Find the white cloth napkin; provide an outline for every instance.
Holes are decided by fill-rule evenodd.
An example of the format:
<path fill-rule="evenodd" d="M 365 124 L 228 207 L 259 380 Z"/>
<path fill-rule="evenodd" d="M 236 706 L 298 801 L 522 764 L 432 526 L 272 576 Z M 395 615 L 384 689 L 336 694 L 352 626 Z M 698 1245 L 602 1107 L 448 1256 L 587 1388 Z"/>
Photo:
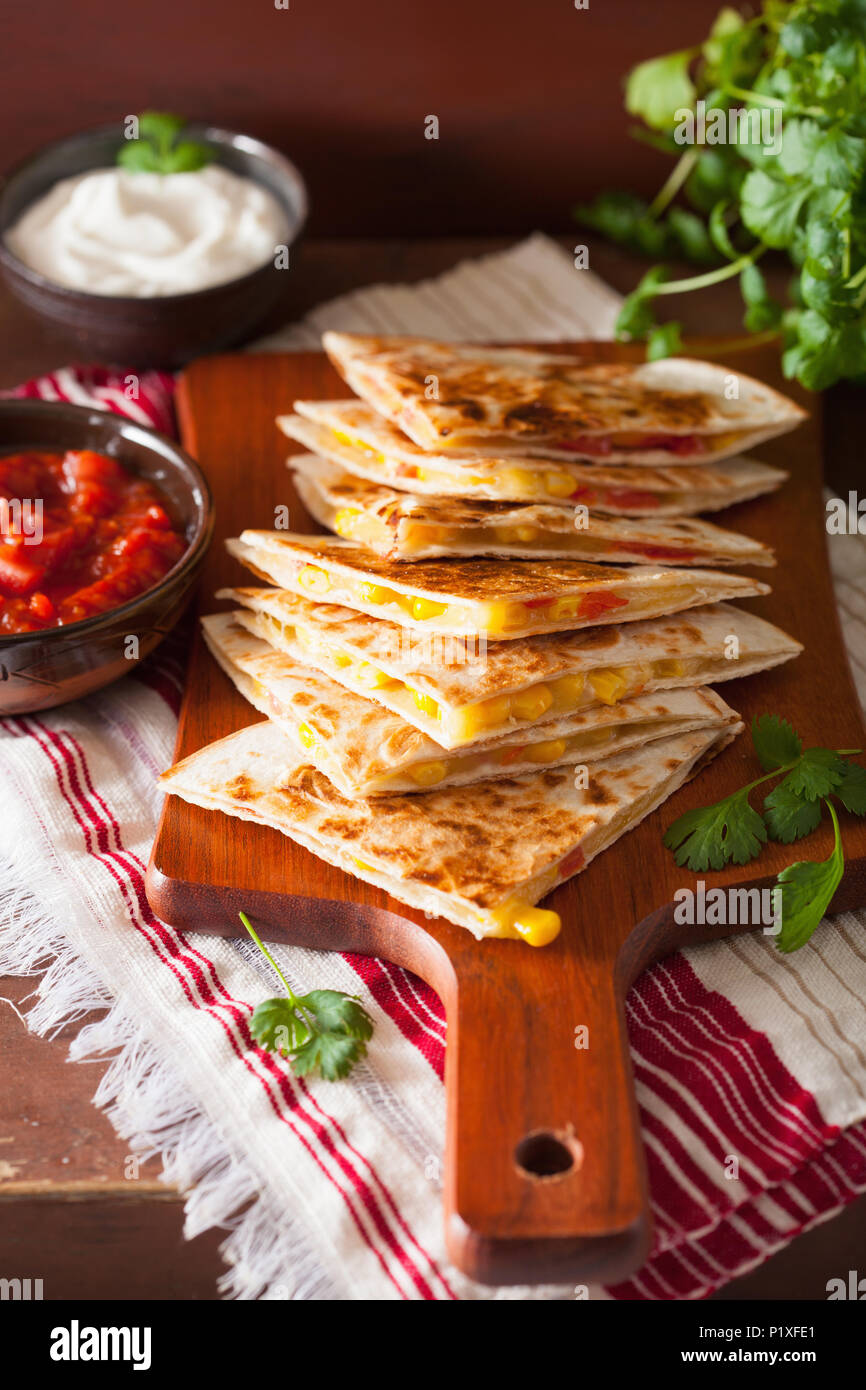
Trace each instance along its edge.
<path fill-rule="evenodd" d="M 136 673 L 87 701 L 29 718 L 0 720 L 0 971 L 39 976 L 29 1027 L 51 1033 L 97 1007 L 105 1012 L 72 1042 L 72 1059 L 114 1058 L 95 1098 L 134 1150 L 163 1154 L 166 1178 L 185 1190 L 188 1236 L 217 1224 L 227 1227 L 225 1293 L 246 1298 L 571 1298 L 573 1288 L 487 1289 L 473 1284 L 447 1264 L 440 1225 L 445 1016 L 433 991 L 400 969 L 369 958 L 275 949 L 292 988 L 333 987 L 360 994 L 377 1025 L 369 1056 L 344 1084 L 299 1081 L 284 1062 L 255 1048 L 246 1027 L 252 1006 L 278 989 L 251 944 L 177 932 L 154 918 L 143 893 L 143 875 L 159 811 L 154 777 L 170 762 L 182 674 L 182 641 L 174 638 Z M 628 1015 L 656 1224 L 656 1247 L 644 1270 L 616 1290 L 591 1289 L 592 1298 L 702 1297 L 866 1190 L 866 1048 L 863 1041 L 866 951 L 862 917 L 850 915 L 824 923 L 804 950 L 783 959 L 762 934 L 747 935 L 673 956 L 643 975 L 629 995 Z M 271 349 L 316 347 L 323 328 L 491 339 L 610 336 L 619 298 L 545 237 L 535 236 L 505 253 L 460 266 L 433 282 L 360 291 L 324 306 L 260 346 Z M 862 696 L 866 687 L 866 555 L 856 537 L 832 542 L 841 614 Z M 63 373 L 32 385 L 30 394 L 66 395 Z M 739 1176 L 731 1180 L 729 1156 L 738 1158 Z"/>

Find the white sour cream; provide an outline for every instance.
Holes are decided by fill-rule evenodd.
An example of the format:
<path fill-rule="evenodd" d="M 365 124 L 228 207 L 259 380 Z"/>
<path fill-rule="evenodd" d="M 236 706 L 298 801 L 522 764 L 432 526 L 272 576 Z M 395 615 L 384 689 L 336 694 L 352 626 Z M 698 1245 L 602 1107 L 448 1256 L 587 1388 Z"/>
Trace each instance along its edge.
<path fill-rule="evenodd" d="M 287 242 L 287 218 L 275 197 L 261 185 L 214 164 L 193 172 L 162 174 L 130 171 L 120 167 L 97 169 L 59 182 L 27 209 L 6 235 L 7 246 L 26 265 L 55 283 L 81 291 L 108 296 L 156 297 L 195 291 L 230 281 L 274 259 L 276 247 Z"/>

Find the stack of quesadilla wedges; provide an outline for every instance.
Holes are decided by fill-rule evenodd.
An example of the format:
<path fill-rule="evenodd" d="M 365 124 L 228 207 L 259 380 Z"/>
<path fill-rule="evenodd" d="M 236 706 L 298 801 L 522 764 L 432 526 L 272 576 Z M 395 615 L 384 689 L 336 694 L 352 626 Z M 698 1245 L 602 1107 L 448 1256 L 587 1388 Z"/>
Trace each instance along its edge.
<path fill-rule="evenodd" d="M 762 384 L 708 364 L 676 359 L 634 367 L 537 352 L 328 333 L 324 347 L 361 400 L 298 402 L 280 427 L 311 452 L 290 458 L 300 496 L 311 517 L 336 535 L 243 531 L 228 549 L 263 584 L 220 591 L 233 608 L 203 619 L 207 647 L 238 690 L 265 719 L 187 758 L 162 776 L 165 789 L 200 805 L 274 826 L 322 858 L 417 909 L 441 915 L 483 937 L 508 937 L 543 946 L 559 933 L 560 917 L 537 902 L 658 806 L 741 732 L 740 718 L 709 685 L 785 663 L 802 649 L 792 637 L 730 601 L 770 592 L 766 584 L 726 568 L 773 565 L 768 546 L 695 517 L 779 487 L 786 474 L 740 455 L 742 450 L 795 426 L 804 412 Z"/>

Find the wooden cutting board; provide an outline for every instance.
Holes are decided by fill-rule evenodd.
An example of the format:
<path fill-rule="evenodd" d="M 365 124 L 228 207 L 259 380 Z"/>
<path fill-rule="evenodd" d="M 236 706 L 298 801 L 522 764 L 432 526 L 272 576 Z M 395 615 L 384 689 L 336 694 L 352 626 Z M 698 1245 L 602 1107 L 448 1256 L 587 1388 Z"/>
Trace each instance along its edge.
<path fill-rule="evenodd" d="M 693 781 L 547 901 L 563 918 L 562 934 L 540 951 L 510 940 L 479 943 L 465 930 L 420 914 L 322 862 L 277 832 L 167 799 L 147 876 L 148 898 L 160 917 L 179 928 L 241 936 L 237 913 L 244 908 L 267 940 L 377 955 L 416 971 L 438 991 L 448 1012 L 445 1220 L 449 1255 L 466 1274 L 489 1283 L 620 1281 L 642 1264 L 651 1241 L 646 1179 L 624 1019 L 624 993 L 643 967 L 679 947 L 743 929 L 676 925 L 673 919 L 673 893 L 696 882 L 662 845 L 662 832 L 683 810 L 717 800 L 759 773 L 746 734 Z M 724 684 L 722 694 L 746 719 L 769 710 L 789 718 L 807 742 L 848 749 L 866 747 L 866 735 L 845 657 L 827 567 L 817 402 L 810 420 L 793 434 L 756 450 L 758 458 L 789 468 L 793 478 L 781 493 L 733 508 L 716 519 L 775 546 L 779 568 L 758 573 L 775 586 L 771 596 L 746 603 L 802 641 L 806 653 L 776 671 Z M 229 355 L 196 361 L 180 380 L 179 405 L 182 437 L 209 477 L 217 508 L 216 538 L 202 580 L 202 612 L 215 610 L 215 589 L 252 580 L 225 552 L 222 540 L 246 527 L 271 528 L 276 505 L 288 504 L 294 530 L 315 531 L 294 493 L 284 461 L 292 446 L 273 424 L 297 397 L 331 398 L 348 394 L 322 354 Z M 175 753 L 178 759 L 258 719 L 195 637 Z M 795 848 L 771 844 L 755 864 L 704 875 L 707 886 L 765 886 L 794 858 L 825 858 L 833 845 L 827 816 L 819 829 Z M 842 813 L 847 870 L 833 905 L 838 910 L 866 905 L 866 823 Z M 733 355 L 716 342 L 695 349 L 782 387 L 774 350 Z M 593 358 L 638 360 L 633 349 L 591 343 L 580 348 Z M 588 1047 L 576 1047 L 581 1028 L 588 1028 Z M 328 984 L 324 965 L 311 986 Z"/>

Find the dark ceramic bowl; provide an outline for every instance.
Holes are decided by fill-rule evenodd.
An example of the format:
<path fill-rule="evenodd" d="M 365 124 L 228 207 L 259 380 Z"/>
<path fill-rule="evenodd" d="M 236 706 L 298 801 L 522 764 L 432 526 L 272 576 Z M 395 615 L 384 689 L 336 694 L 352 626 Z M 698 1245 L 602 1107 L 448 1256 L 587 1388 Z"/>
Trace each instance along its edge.
<path fill-rule="evenodd" d="M 195 461 L 168 438 L 115 415 L 82 407 L 31 400 L 0 401 L 0 455 L 27 449 L 90 449 L 112 456 L 132 472 L 152 481 L 161 491 L 172 519 L 184 531 L 188 545 L 182 557 L 157 585 L 119 607 L 80 622 L 33 633 L 0 636 L 0 714 L 8 715 L 49 708 L 86 695 L 125 675 L 150 654 L 182 614 L 206 554 L 213 530 L 213 505 L 207 482 Z M 136 657 L 129 656 L 131 635 L 138 639 Z"/>
<path fill-rule="evenodd" d="M 237 279 L 196 292 L 148 298 L 96 295 L 58 285 L 24 265 L 6 245 L 5 234 L 24 210 L 59 180 L 95 168 L 113 165 L 123 138 L 116 125 L 80 134 L 54 143 L 14 169 L 0 183 L 0 269 L 11 291 L 31 309 L 75 335 L 82 357 L 134 366 L 177 367 L 197 355 L 220 350 L 246 339 L 283 295 L 286 273 L 270 262 Z M 304 181 L 294 164 L 274 149 L 253 138 L 203 125 L 189 124 L 183 134 L 214 147 L 216 162 L 265 186 L 277 199 L 287 215 L 287 245 L 296 239 L 307 216 L 307 196 Z"/>

